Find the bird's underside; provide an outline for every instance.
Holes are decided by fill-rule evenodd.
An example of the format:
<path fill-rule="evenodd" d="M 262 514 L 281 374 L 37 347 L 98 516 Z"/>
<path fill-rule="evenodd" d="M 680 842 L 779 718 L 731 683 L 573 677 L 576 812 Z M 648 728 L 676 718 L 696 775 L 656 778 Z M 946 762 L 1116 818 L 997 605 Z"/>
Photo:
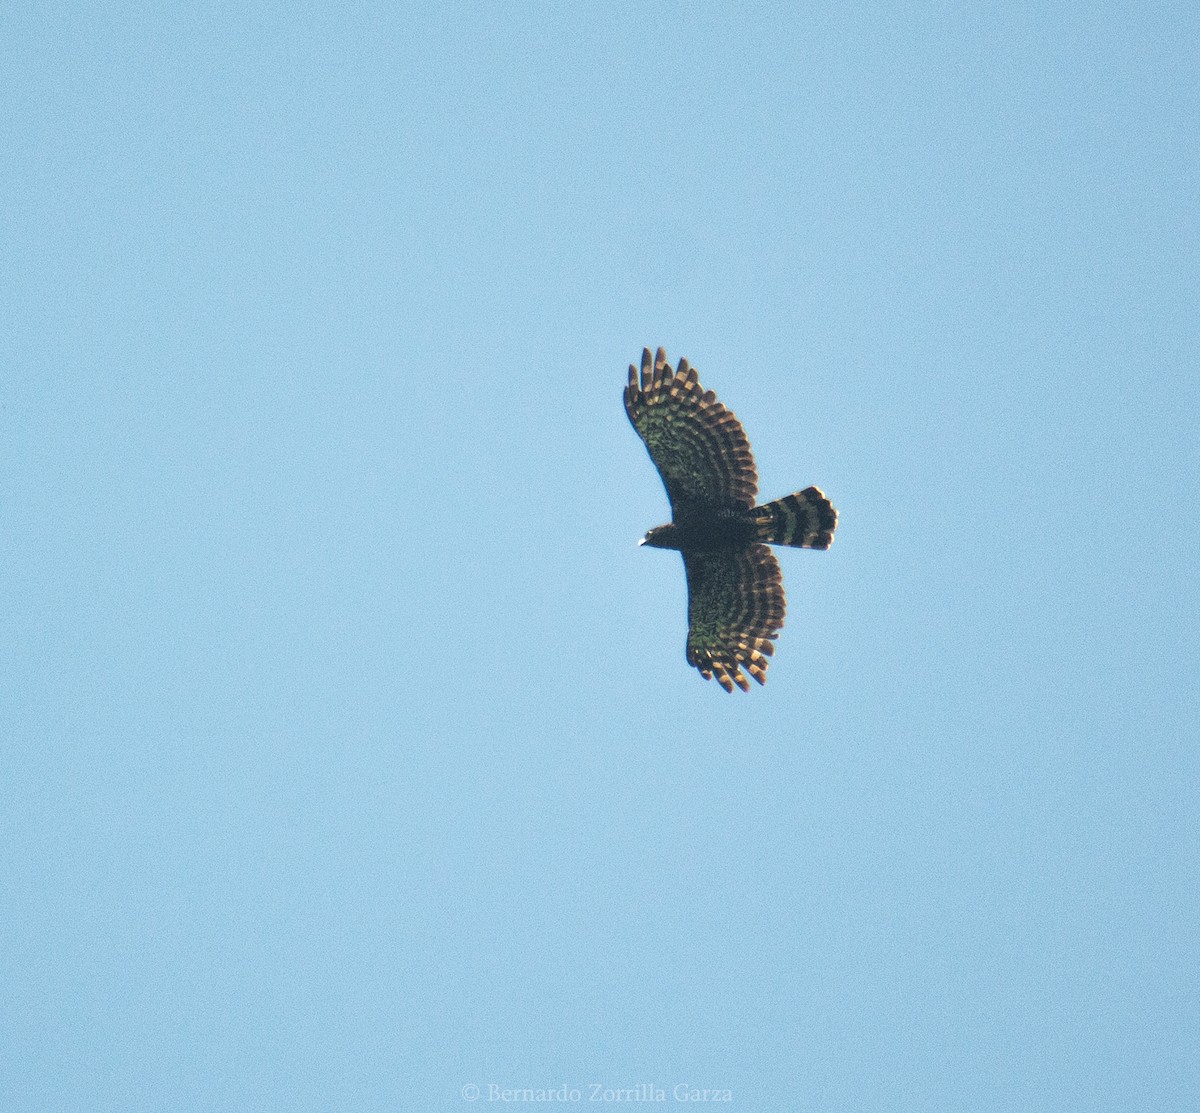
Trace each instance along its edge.
<path fill-rule="evenodd" d="M 649 531 L 642 543 L 681 551 L 688 587 L 687 660 L 707 679 L 715 678 L 726 691 L 750 689 L 743 669 L 762 685 L 775 638 L 784 621 L 785 599 L 779 566 L 767 544 L 827 550 L 836 528 L 837 512 L 816 486 L 756 507 L 757 477 L 747 438 L 735 416 L 698 384 L 696 373 L 683 358 L 673 370 L 660 347 L 654 359 L 644 348 L 640 370 L 631 365 L 624 397 L 626 411 L 664 482 L 672 510 L 672 522 Z"/>

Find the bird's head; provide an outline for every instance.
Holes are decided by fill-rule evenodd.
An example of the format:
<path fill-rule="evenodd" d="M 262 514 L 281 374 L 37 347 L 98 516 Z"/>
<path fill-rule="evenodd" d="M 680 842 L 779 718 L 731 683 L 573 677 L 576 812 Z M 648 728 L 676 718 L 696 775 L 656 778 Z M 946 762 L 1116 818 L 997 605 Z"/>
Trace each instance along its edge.
<path fill-rule="evenodd" d="M 639 545 L 671 549 L 679 548 L 674 524 L 666 524 L 652 529 L 639 541 Z"/>

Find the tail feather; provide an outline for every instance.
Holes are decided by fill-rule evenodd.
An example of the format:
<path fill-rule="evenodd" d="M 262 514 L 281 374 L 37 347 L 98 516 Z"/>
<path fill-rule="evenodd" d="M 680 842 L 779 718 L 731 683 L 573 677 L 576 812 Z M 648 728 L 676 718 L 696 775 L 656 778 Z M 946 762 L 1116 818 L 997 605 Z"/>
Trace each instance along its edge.
<path fill-rule="evenodd" d="M 809 488 L 755 508 L 752 512 L 759 540 L 773 544 L 824 550 L 830 548 L 837 521 L 837 513 L 823 493 L 816 487 Z"/>

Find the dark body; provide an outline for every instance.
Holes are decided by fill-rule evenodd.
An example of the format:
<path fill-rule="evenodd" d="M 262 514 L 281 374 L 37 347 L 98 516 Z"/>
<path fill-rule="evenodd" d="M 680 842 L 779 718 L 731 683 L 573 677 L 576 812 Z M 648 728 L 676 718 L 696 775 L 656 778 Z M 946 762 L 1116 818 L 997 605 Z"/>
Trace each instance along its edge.
<path fill-rule="evenodd" d="M 758 540 L 758 525 L 745 511 L 722 508 L 706 508 L 677 511 L 673 522 L 651 529 L 641 542 L 647 546 L 684 551 L 715 551 L 727 548 L 739 548 Z"/>

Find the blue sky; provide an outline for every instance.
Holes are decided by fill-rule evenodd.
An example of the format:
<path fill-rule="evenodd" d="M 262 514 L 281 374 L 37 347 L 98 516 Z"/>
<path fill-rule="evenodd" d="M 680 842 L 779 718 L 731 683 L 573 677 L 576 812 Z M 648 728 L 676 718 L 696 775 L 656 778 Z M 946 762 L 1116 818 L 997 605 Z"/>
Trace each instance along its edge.
<path fill-rule="evenodd" d="M 9 4 L 1 15 L 0 526 L 6 602 L 0 610 L 0 1044 L 0 1086 L 11 1109 L 377 1111 L 533 1107 L 495 1093 L 567 1086 L 589 1107 L 591 1094 L 647 1086 L 677 1109 L 676 1085 L 729 1091 L 736 1110 L 1193 1110 L 1200 1101 L 1197 494 L 1200 25 L 1193 4 L 71 4 Z M 684 663 L 685 586 L 678 556 L 634 544 L 668 513 L 663 489 L 619 402 L 627 364 L 654 345 L 688 358 L 748 429 L 765 498 L 817 483 L 842 514 L 831 551 L 780 553 L 790 610 L 765 689 L 728 696 Z"/>

